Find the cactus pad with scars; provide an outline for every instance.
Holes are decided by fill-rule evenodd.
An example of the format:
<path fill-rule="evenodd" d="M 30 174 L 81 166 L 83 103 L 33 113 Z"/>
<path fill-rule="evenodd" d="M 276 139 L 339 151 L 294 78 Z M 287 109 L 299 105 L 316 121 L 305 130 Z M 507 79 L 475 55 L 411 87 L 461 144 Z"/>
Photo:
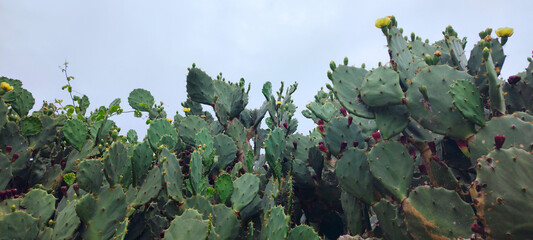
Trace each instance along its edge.
<path fill-rule="evenodd" d="M 382 183 L 385 188 L 393 194 L 396 198 L 400 200 L 406 197 L 408 189 L 411 183 L 414 165 L 412 158 L 409 154 L 408 149 L 399 142 L 387 141 L 389 142 L 380 142 L 373 146 L 367 157 L 370 171 L 377 180 Z"/>
<path fill-rule="evenodd" d="M 406 93 L 407 101 L 407 105 L 412 117 L 427 129 L 437 133 L 458 138 L 463 139 L 474 134 L 474 124 L 466 119 L 453 104 L 452 96 L 448 92 L 451 84 L 458 79 L 465 79 L 469 81 L 473 81 L 473 77 L 464 72 L 458 71 L 446 65 L 439 65 L 437 66 L 430 66 L 420 71 L 415 78 Z M 419 89 L 423 87 L 427 90 L 427 96 L 424 96 Z"/>
<path fill-rule="evenodd" d="M 50 219 L 54 213 L 55 209 L 55 203 L 56 199 L 52 194 L 48 194 L 46 191 L 39 189 L 34 189 L 26 194 L 22 202 L 22 207 L 23 205 L 27 212 L 31 214 L 31 215 L 39 220 L 39 226 L 43 226 Z"/>
<path fill-rule="evenodd" d="M 332 73 L 332 80 L 334 87 L 334 93 L 344 107 L 350 112 L 360 117 L 370 118 L 374 118 L 374 113 L 364 104 L 360 98 L 360 90 L 364 77 L 368 71 L 362 68 L 358 68 L 344 65 L 339 65 Z"/>
<path fill-rule="evenodd" d="M 473 211 L 470 205 L 462 200 L 456 192 L 440 188 L 432 188 L 428 186 L 419 186 L 410 192 L 409 197 L 402 201 L 402 207 L 405 214 L 405 219 L 408 231 L 416 240 L 423 239 L 444 239 L 469 238 L 472 234 L 470 227 L 472 223 L 474 215 Z"/>
<path fill-rule="evenodd" d="M 472 82 L 465 80 L 458 79 L 451 86 L 450 93 L 452 97 L 454 106 L 462 113 L 465 118 L 476 124 L 480 126 L 485 126 L 485 118 L 481 96 L 477 88 Z"/>
<path fill-rule="evenodd" d="M 239 211 L 248 205 L 256 196 L 259 190 L 259 185 L 260 181 L 258 177 L 250 173 L 246 173 L 237 179 L 233 182 L 233 187 L 234 189 L 231 196 L 231 200 L 233 207 L 234 211 Z"/>
<path fill-rule="evenodd" d="M 21 134 L 24 136 L 30 136 L 35 135 L 42 131 L 43 127 L 43 125 L 40 119 L 36 117 L 31 116 L 27 116 L 21 120 L 20 125 Z"/>
<path fill-rule="evenodd" d="M 358 148 L 362 149 L 366 148 L 366 142 L 361 130 L 358 125 L 354 124 L 348 125 L 348 117 L 337 117 L 331 119 L 331 121 L 326 124 L 324 128 L 325 132 L 324 139 L 328 149 L 334 156 L 338 156 L 341 151 L 341 147 L 343 140 L 351 145 L 355 141 L 359 142 Z"/>
<path fill-rule="evenodd" d="M 380 67 L 371 71 L 367 73 L 363 81 L 360 91 L 363 102 L 369 106 L 374 107 L 380 107 L 400 104 L 401 100 L 404 96 L 403 92 L 400 86 L 399 77 L 397 72 L 389 68 Z"/>
<path fill-rule="evenodd" d="M 163 176 L 166 186 L 167 191 L 169 196 L 176 201 L 180 201 L 180 202 L 184 200 L 182 191 L 183 181 L 183 177 L 181 167 L 178 160 L 175 155 L 165 148 L 163 148 L 161 152 L 160 158 L 161 158 L 159 162 L 161 162 L 163 172 Z"/>
<path fill-rule="evenodd" d="M 533 170 L 533 154 L 518 148 L 492 150 L 486 157 L 480 158 L 475 168 L 477 172 L 477 178 L 475 182 L 475 186 L 472 190 L 475 192 L 476 206 L 479 216 L 485 227 L 485 231 L 494 239 L 526 239 L 533 235 L 533 194 L 531 190 L 533 187 L 533 178 L 531 174 Z M 479 188 L 479 192 L 474 191 Z"/>
<path fill-rule="evenodd" d="M 351 147 L 346 149 L 341 158 L 337 162 L 335 168 L 336 175 L 340 185 L 343 190 L 367 203 L 371 203 L 375 202 L 373 194 L 373 178 L 370 172 L 367 162 L 367 157 L 364 151 Z"/>

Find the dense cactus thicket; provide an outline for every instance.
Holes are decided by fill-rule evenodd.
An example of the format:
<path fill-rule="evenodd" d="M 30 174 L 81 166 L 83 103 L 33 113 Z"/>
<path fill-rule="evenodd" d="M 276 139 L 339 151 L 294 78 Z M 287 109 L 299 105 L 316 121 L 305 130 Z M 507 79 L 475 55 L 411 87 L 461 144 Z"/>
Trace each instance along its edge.
<path fill-rule="evenodd" d="M 298 121 L 293 117 L 296 110 L 292 97 L 297 88 L 297 83 L 273 92 L 271 82 L 263 85 L 264 102 L 259 109 L 247 109 L 250 87 L 242 78 L 239 82 L 228 82 L 220 75 L 213 79 L 193 64 L 187 75 L 187 100 L 182 103 L 184 115 L 178 112 L 170 120 L 162 104 L 157 105 L 149 90 L 133 89 L 127 100 L 136 117 L 147 116 L 148 129 L 144 139 L 139 139 L 135 130 L 122 134 L 111 117 L 123 113 L 120 98 L 89 113 L 88 96 L 72 96 L 72 104 L 46 103 L 38 110 L 30 113 L 35 103 L 31 93 L 22 87 L 22 81 L 2 77 L 0 95 L 0 239 L 344 239 L 530 239 L 533 234 L 533 103 L 533 62 L 530 58 L 526 70 L 505 81 L 498 77 L 505 59 L 503 46 L 512 34 L 512 28 L 498 29 L 493 39 L 491 29 L 483 30 L 469 57 L 464 50 L 466 43 L 450 26 L 444 30 L 444 39 L 431 44 L 415 35 L 405 36 L 393 16 L 376 20 L 388 44 L 390 61 L 374 69 L 350 66 L 346 57 L 342 64 L 330 63 L 327 89 L 320 89 L 303 114 L 318 125 L 307 136 L 296 132 Z M 72 88 L 64 65 L 68 84 L 63 87 L 72 94 Z"/>

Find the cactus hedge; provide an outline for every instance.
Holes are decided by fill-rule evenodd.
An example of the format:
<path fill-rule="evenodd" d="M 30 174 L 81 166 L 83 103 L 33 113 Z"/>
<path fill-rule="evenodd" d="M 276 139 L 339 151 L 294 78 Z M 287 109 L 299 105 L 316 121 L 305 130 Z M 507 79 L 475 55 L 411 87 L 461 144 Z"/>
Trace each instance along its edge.
<path fill-rule="evenodd" d="M 349 65 L 347 57 L 338 65 L 332 61 L 326 77 L 331 81 L 301 113 L 317 125 L 307 136 L 296 132 L 298 125 L 293 97 L 298 85 L 284 86 L 274 92 L 269 81 L 262 86 L 264 101 L 258 109 L 247 108 L 250 88 L 243 80 L 231 82 L 219 75 L 213 78 L 193 64 L 186 78 L 187 100 L 181 104 L 183 109 L 170 118 L 147 89 L 135 89 L 129 94 L 128 103 L 136 117 L 147 116 L 148 131 L 142 140 L 133 129 L 122 135 L 112 117 L 124 112 L 119 98 L 88 113 L 90 102 L 88 96 L 73 96 L 66 64 L 64 70 L 68 84 L 63 87 L 71 94 L 71 104 L 58 100 L 30 113 L 36 101 L 20 80 L 0 77 L 0 239 L 373 239 L 529 239 L 533 234 L 533 102 L 533 61 L 529 58 L 526 70 L 504 80 L 499 75 L 505 59 L 504 46 L 513 33 L 511 28 L 498 29 L 493 39 L 492 29 L 483 30 L 469 57 L 465 50 L 466 38 L 460 38 L 451 26 L 443 30 L 443 40 L 432 43 L 413 34 L 405 36 L 393 16 L 378 19 L 376 25 L 384 35 L 390 57 L 387 63 L 371 69 Z"/>

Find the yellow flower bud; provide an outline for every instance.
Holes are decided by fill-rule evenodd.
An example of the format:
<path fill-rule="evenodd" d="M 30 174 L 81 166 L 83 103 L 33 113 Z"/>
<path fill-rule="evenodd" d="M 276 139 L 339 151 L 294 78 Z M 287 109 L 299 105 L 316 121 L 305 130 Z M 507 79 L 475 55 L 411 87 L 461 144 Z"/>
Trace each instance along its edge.
<path fill-rule="evenodd" d="M 392 20 L 388 17 L 383 17 L 385 18 L 380 18 L 376 20 L 375 25 L 378 28 L 386 27 L 386 26 L 390 25 L 391 21 Z"/>
<path fill-rule="evenodd" d="M 172 119 L 168 118 L 165 119 L 170 123 L 172 123 Z"/>
<path fill-rule="evenodd" d="M 281 101 L 277 101 L 277 105 L 282 105 L 282 102 Z"/>
<path fill-rule="evenodd" d="M 434 53 L 434 57 L 435 56 L 439 57 L 442 56 L 442 53 L 438 50 L 437 49 Z"/>
<path fill-rule="evenodd" d="M 190 108 L 183 108 L 183 111 L 186 113 L 190 112 Z"/>
<path fill-rule="evenodd" d="M 499 37 L 508 37 L 512 36 L 514 32 L 513 28 L 505 27 L 501 28 L 500 28 L 495 31 L 496 35 Z"/>
<path fill-rule="evenodd" d="M 13 89 L 13 87 L 6 82 L 1 82 L 0 86 L 1 88 L 2 89 L 7 92 L 12 91 Z"/>

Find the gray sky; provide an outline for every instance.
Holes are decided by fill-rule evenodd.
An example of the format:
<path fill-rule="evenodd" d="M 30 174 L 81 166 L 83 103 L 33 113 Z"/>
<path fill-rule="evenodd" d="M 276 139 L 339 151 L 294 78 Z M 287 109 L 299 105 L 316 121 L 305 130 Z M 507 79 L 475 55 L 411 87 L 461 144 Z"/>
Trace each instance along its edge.
<path fill-rule="evenodd" d="M 375 19 L 394 14 L 406 34 L 414 33 L 433 42 L 442 39 L 442 31 L 451 24 L 461 37 L 468 37 L 467 52 L 479 40 L 478 33 L 486 28 L 513 27 L 515 32 L 504 48 L 507 58 L 501 73 L 504 78 L 524 70 L 533 47 L 533 30 L 530 19 L 533 1 L 515 1 L 511 4 L 493 0 L 477 1 L 433 1 L 429 0 L 411 1 L 265 1 L 114 1 L 104 0 L 82 1 L 24 1 L 0 0 L 0 75 L 21 80 L 36 100 L 35 109 L 39 108 L 44 100 L 53 102 L 55 98 L 71 101 L 68 93 L 60 88 L 67 83 L 58 66 L 68 59 L 70 74 L 76 78 L 72 82 L 74 90 L 88 96 L 91 102 L 90 111 L 102 105 L 108 106 L 113 99 L 121 97 L 124 110 L 132 110 L 127 103 L 128 93 L 137 87 L 149 90 L 158 102 L 163 101 L 168 114 L 172 118 L 186 97 L 186 70 L 194 62 L 213 78 L 220 72 L 230 81 L 237 81 L 242 77 L 252 84 L 249 108 L 258 108 L 263 100 L 261 89 L 264 82 L 271 81 L 276 90 L 282 80 L 286 83 L 299 82 L 299 87 L 293 96 L 298 107 L 299 132 L 305 133 L 314 126 L 312 122 L 299 114 L 313 98 L 317 91 L 329 81 L 326 76 L 331 59 L 340 64 L 346 55 L 350 60 L 350 65 L 359 65 L 364 62 L 368 68 L 377 66 L 378 61 L 386 62 L 388 58 L 385 39 L 374 25 Z M 145 119 L 134 118 L 132 113 L 113 118 L 125 134 L 128 129 L 136 129 L 141 137 L 146 131 Z"/>

